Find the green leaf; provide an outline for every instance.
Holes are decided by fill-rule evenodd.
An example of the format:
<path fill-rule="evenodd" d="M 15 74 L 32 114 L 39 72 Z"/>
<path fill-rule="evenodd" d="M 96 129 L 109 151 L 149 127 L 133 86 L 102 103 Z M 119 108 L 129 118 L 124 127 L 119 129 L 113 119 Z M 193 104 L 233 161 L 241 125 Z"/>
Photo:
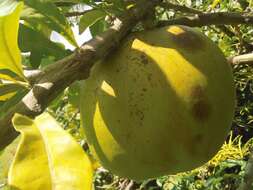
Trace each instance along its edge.
<path fill-rule="evenodd" d="M 30 62 L 33 67 L 33 68 L 37 68 L 40 64 L 43 57 L 48 56 L 53 56 L 57 59 L 63 58 L 63 57 L 67 56 L 67 52 L 64 47 L 65 46 L 53 42 L 44 35 L 41 33 L 25 25 L 21 24 L 20 26 L 19 35 L 19 45 L 20 49 L 24 52 L 31 52 L 30 61 Z M 40 42 L 38 43 L 33 43 L 35 42 Z"/>
<path fill-rule="evenodd" d="M 17 92 L 18 90 L 23 89 L 23 87 L 17 84 L 13 83 L 9 83 L 5 84 L 0 84 L 0 101 L 5 101 L 9 99 L 14 96 Z"/>
<path fill-rule="evenodd" d="M 13 117 L 13 125 L 17 131 L 21 132 L 21 140 L 9 172 L 8 179 L 8 184 L 13 187 L 26 190 L 34 189 L 53 190 L 61 190 L 65 189 L 72 190 L 82 189 L 87 190 L 91 190 L 92 186 L 92 178 L 93 172 L 92 163 L 79 144 L 65 131 L 57 123 L 49 114 L 45 113 L 33 120 L 32 120 L 27 117 L 17 114 Z"/>
<path fill-rule="evenodd" d="M 78 46 L 78 45 L 74 37 L 74 35 L 70 25 L 65 17 L 53 2 L 46 0 L 24 0 L 26 7 L 22 13 L 22 17 L 21 18 L 25 20 L 28 23 L 35 29 L 39 31 L 40 31 L 44 28 L 49 28 L 59 33 L 67 39 L 70 43 L 76 47 Z"/>
<path fill-rule="evenodd" d="M 4 80 L 17 82 L 15 81 L 21 81 L 24 79 L 20 77 L 17 75 L 17 74 L 10 70 L 5 68 L 0 68 L 0 80 L 2 79 Z M 1 61 L 1 57 L 0 59 Z"/>
<path fill-rule="evenodd" d="M 14 105 L 15 105 L 27 94 L 28 90 L 29 89 L 23 89 L 18 91 L 17 92 L 17 93 L 9 99 L 6 101 L 0 101 L 0 117 L 3 117 L 9 112 L 7 111 L 14 107 Z M 2 127 L 3 128 L 6 126 L 1 126 L 0 124 L 0 132 Z"/>
<path fill-rule="evenodd" d="M 84 29 L 88 29 L 87 28 L 106 16 L 106 13 L 104 11 L 98 10 L 92 9 L 94 10 L 91 10 L 85 13 L 81 18 L 79 24 L 79 34 L 80 34 L 86 30 Z"/>
<path fill-rule="evenodd" d="M 80 88 L 81 86 L 80 81 L 77 81 L 71 85 L 68 89 L 68 97 L 69 103 L 73 105 L 74 107 L 79 108 L 80 100 Z"/>
<path fill-rule="evenodd" d="M 106 24 L 104 19 L 101 19 L 99 20 L 94 24 L 91 26 L 90 25 L 90 30 L 91 34 L 93 37 L 101 33 L 106 30 Z"/>
<path fill-rule="evenodd" d="M 19 22 L 20 13 L 22 9 L 23 5 L 23 3 L 18 3 L 15 1 L 10 0 L 6 0 L 0 3 L 0 70 L 9 70 L 15 73 L 22 78 L 25 79 L 21 63 L 21 56 L 17 41 L 18 34 Z M 0 78 L 12 78 L 10 77 L 0 73 Z"/>

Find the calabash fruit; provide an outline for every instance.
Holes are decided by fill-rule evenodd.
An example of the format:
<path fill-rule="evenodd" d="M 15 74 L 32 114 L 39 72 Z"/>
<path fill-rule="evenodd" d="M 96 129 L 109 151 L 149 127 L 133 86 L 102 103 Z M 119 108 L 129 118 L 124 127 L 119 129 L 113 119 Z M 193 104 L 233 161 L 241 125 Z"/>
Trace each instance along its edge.
<path fill-rule="evenodd" d="M 184 26 L 171 26 L 132 34 L 122 43 L 121 47 L 104 61 L 95 65 L 92 70 L 90 78 L 84 82 L 81 97 L 81 116 L 87 139 L 92 151 L 103 166 L 117 175 L 137 180 L 142 180 L 168 174 L 172 174 L 193 169 L 205 163 L 213 157 L 219 149 L 224 141 L 230 127 L 233 116 L 235 103 L 235 93 L 231 69 L 219 48 L 210 40 L 196 29 Z"/>

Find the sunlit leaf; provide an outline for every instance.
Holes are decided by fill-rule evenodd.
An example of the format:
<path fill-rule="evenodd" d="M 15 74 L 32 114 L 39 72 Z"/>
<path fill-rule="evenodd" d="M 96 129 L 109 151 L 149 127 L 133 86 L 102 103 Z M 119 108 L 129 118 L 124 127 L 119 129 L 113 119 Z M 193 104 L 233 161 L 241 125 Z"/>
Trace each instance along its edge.
<path fill-rule="evenodd" d="M 18 3 L 16 1 L 8 0 L 4 0 L 6 1 L 1 1 L 0 6 L 0 70 L 6 69 L 11 71 L 15 73 L 22 78 L 25 78 L 23 72 L 21 62 L 21 56 L 17 41 L 19 24 L 19 18 L 21 10 L 22 10 L 23 4 L 22 2 Z M 0 77 L 3 78 L 7 78 L 11 76 L 4 76 L 5 74 L 0 73 Z"/>
<path fill-rule="evenodd" d="M 93 170 L 91 161 L 82 149 L 80 145 L 65 131 L 64 131 L 50 115 L 45 113 L 33 120 L 21 115 L 15 115 L 13 119 L 13 124 L 17 131 L 21 132 L 21 140 L 8 175 L 8 184 L 16 188 L 24 190 L 38 189 L 49 190 L 61 190 L 65 189 L 70 190 L 90 190 L 92 186 L 92 176 Z"/>
<path fill-rule="evenodd" d="M 0 184 L 6 184 L 7 186 L 7 181 L 9 168 L 11 164 L 15 154 L 20 138 L 18 136 L 14 141 L 3 150 L 0 154 Z"/>
<path fill-rule="evenodd" d="M 222 0 L 214 0 L 211 6 L 212 8 L 212 9 L 216 7 L 221 1 Z"/>

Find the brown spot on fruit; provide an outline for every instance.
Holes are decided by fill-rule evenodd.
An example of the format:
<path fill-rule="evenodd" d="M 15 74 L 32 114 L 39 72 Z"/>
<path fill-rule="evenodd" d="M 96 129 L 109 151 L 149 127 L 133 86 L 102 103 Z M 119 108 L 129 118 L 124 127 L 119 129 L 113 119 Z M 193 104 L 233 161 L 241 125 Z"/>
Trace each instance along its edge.
<path fill-rule="evenodd" d="M 191 93 L 191 97 L 194 99 L 202 99 L 204 96 L 204 91 L 202 87 L 200 86 L 195 86 L 194 88 L 193 86 Z"/>
<path fill-rule="evenodd" d="M 203 100 L 200 100 L 193 104 L 192 111 L 194 118 L 198 120 L 199 121 L 203 122 L 203 121 L 207 120 L 210 114 L 210 107 L 208 103 Z"/>
<path fill-rule="evenodd" d="M 180 32 L 176 34 L 174 34 L 173 40 L 179 47 L 188 51 L 197 51 L 202 49 L 204 45 L 204 42 L 200 36 L 194 32 L 188 29 L 182 28 L 184 29 Z"/>
<path fill-rule="evenodd" d="M 195 119 L 201 122 L 207 120 L 210 114 L 211 108 L 208 102 L 207 98 L 203 89 L 201 86 L 197 86 L 193 88 L 191 93 L 192 103 L 193 101 L 191 112 Z"/>
<path fill-rule="evenodd" d="M 197 135 L 193 137 L 193 143 L 197 143 L 195 144 L 202 142 L 204 140 L 204 136 L 201 134 L 197 134 Z"/>
<path fill-rule="evenodd" d="M 141 62 L 143 65 L 147 65 L 149 63 L 148 59 L 145 54 L 141 54 L 140 59 L 141 57 Z"/>

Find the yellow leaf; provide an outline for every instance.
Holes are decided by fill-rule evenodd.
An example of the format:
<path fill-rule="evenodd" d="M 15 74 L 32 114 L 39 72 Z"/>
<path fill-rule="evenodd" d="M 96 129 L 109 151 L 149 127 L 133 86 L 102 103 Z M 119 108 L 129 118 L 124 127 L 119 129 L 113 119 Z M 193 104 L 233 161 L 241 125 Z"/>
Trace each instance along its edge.
<path fill-rule="evenodd" d="M 9 99 L 14 96 L 21 87 L 18 85 L 14 83 L 3 83 L 3 85 L 0 81 L 0 101 L 5 101 Z"/>
<path fill-rule="evenodd" d="M 19 143 L 20 138 L 18 136 L 16 139 L 3 150 L 4 151 L 0 153 L 0 185 L 2 182 L 7 182 L 8 172 L 10 166 L 16 151 L 18 143 Z M 0 186 L 0 189 L 2 190 L 1 188 L 1 184 Z"/>
<path fill-rule="evenodd" d="M 222 1 L 220 0 L 214 0 L 211 6 L 212 10 L 213 9 Z"/>
<path fill-rule="evenodd" d="M 19 145 L 8 175 L 8 184 L 12 187 L 22 190 L 33 190 L 31 189 L 42 190 L 92 190 L 92 183 L 93 169 L 92 164 L 89 158 L 82 149 L 80 145 L 65 131 L 61 128 L 53 118 L 48 114 L 43 114 L 34 120 L 32 120 L 24 116 L 16 114 L 13 119 L 13 124 L 17 131 L 21 132 L 21 140 Z"/>
<path fill-rule="evenodd" d="M 6 0 L 0 3 L 0 70 L 9 70 L 16 74 L 22 78 L 26 78 L 24 76 L 22 67 L 21 62 L 21 54 L 19 49 L 17 40 L 18 36 L 19 19 L 21 10 L 22 10 L 23 4 L 22 2 L 17 3 L 16 1 L 10 0 Z M 2 73 L 0 76 L 1 77 Z"/>
<path fill-rule="evenodd" d="M 3 94 L 5 95 L 0 95 L 0 101 L 5 101 L 9 99 L 15 95 L 17 93 L 15 92 L 10 92 L 12 93 Z"/>

